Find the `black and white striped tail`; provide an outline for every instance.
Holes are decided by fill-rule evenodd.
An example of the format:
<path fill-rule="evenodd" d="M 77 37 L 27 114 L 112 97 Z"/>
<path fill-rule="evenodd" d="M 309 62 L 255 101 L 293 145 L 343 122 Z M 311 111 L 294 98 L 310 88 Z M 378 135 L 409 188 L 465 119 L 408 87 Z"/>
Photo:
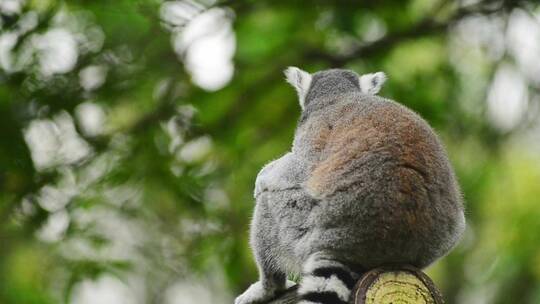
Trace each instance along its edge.
<path fill-rule="evenodd" d="M 326 258 L 321 255 L 314 255 L 308 259 L 303 268 L 303 277 L 298 292 L 301 299 L 300 304 L 310 304 L 314 303 L 331 304 L 348 304 L 351 293 L 357 279 L 357 275 L 344 265 L 336 261 Z"/>

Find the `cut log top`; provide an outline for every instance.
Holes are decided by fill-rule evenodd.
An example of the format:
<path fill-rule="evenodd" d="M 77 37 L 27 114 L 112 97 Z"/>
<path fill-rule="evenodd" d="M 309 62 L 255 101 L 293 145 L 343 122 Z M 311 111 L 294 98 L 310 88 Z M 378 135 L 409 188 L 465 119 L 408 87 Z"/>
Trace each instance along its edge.
<path fill-rule="evenodd" d="M 430 278 L 421 271 L 412 267 L 405 266 L 397 268 L 378 268 L 370 271 L 362 276 L 353 289 L 351 303 L 356 304 L 443 304 L 444 302 L 440 293 Z M 293 286 L 279 297 L 268 304 L 293 304 L 297 303 L 299 299 L 296 291 L 298 286 Z"/>

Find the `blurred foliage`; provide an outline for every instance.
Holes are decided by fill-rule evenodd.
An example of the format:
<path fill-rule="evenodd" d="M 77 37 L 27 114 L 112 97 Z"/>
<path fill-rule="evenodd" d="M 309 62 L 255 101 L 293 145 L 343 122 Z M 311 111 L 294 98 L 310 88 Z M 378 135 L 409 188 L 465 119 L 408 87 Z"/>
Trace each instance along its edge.
<path fill-rule="evenodd" d="M 258 276 L 247 242 L 254 179 L 261 166 L 289 150 L 299 111 L 294 91 L 283 82 L 282 69 L 292 64 L 311 72 L 330 67 L 346 67 L 362 73 L 384 70 L 390 78 L 380 95 L 399 101 L 423 115 L 441 135 L 458 174 L 467 204 L 468 230 L 459 247 L 428 270 L 450 303 L 540 303 L 540 163 L 539 86 L 540 58 L 526 62 L 520 52 L 540 45 L 540 16 L 538 5 L 534 0 L 434 1 L 422 0 L 400 1 L 221 1 L 102 0 L 0 0 L 0 303 L 228 303 Z M 524 88 L 522 94 L 501 105 L 495 102 L 516 86 Z M 119 301 L 98 299 L 101 284 L 108 286 L 108 292 L 123 295 Z M 525 43 L 512 29 L 525 22 Z M 85 290 L 92 290 L 93 300 L 85 299 Z M 203 296 L 200 286 L 207 286 L 209 295 Z M 187 295 L 197 291 L 194 299 Z"/>

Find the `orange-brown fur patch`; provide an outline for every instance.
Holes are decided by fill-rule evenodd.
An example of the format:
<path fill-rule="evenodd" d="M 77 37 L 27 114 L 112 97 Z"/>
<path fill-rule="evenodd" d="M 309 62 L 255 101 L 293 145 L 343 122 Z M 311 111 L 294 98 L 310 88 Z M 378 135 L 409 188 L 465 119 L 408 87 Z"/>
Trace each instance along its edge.
<path fill-rule="evenodd" d="M 306 187 L 309 193 L 316 197 L 323 197 L 334 192 L 342 175 L 351 162 L 369 153 L 378 153 L 382 151 L 386 151 L 393 155 L 397 163 L 408 170 L 397 170 L 406 175 L 409 169 L 416 172 L 415 180 L 419 176 L 422 180 L 416 180 L 414 183 L 424 183 L 428 177 L 434 161 L 433 142 L 429 142 L 430 136 L 426 136 L 426 132 L 430 132 L 403 113 L 401 109 L 393 105 L 378 108 L 365 115 L 357 117 L 349 117 L 344 108 L 340 121 L 332 129 L 326 128 L 317 134 L 313 140 L 318 150 L 322 152 L 321 162 L 316 165 L 306 183 Z M 404 182 L 401 186 L 404 195 L 413 196 L 412 185 Z M 398 176 L 399 180 L 406 181 L 410 177 Z"/>

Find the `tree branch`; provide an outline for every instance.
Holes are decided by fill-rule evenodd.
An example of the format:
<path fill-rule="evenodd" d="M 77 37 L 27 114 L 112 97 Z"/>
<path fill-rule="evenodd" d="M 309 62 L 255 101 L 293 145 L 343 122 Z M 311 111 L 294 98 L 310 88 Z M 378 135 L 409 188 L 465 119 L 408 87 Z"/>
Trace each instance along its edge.
<path fill-rule="evenodd" d="M 440 292 L 436 287 L 430 278 L 421 271 L 411 266 L 404 266 L 400 267 L 383 267 L 372 270 L 364 274 L 357 283 L 352 292 L 352 298 L 350 303 L 359 304 L 403 303 L 408 304 L 443 304 L 444 302 Z M 297 286 L 293 286 L 277 298 L 267 304 L 296 304 L 300 299 L 297 293 Z"/>
<path fill-rule="evenodd" d="M 445 21 L 438 21 L 431 15 L 436 15 L 437 11 L 425 18 L 409 28 L 392 33 L 372 42 L 365 44 L 360 44 L 352 50 L 344 54 L 335 55 L 318 49 L 314 49 L 308 50 L 304 56 L 312 60 L 319 60 L 329 62 L 332 66 L 337 67 L 343 66 L 348 62 L 362 57 L 374 55 L 374 54 L 390 48 L 398 43 L 411 39 L 416 38 L 440 34 L 444 33 L 447 30 L 456 22 L 463 18 L 477 14 L 483 14 L 487 15 L 499 12 L 504 8 L 500 6 L 492 7 L 483 2 L 467 7 L 457 9 L 455 13 Z"/>

